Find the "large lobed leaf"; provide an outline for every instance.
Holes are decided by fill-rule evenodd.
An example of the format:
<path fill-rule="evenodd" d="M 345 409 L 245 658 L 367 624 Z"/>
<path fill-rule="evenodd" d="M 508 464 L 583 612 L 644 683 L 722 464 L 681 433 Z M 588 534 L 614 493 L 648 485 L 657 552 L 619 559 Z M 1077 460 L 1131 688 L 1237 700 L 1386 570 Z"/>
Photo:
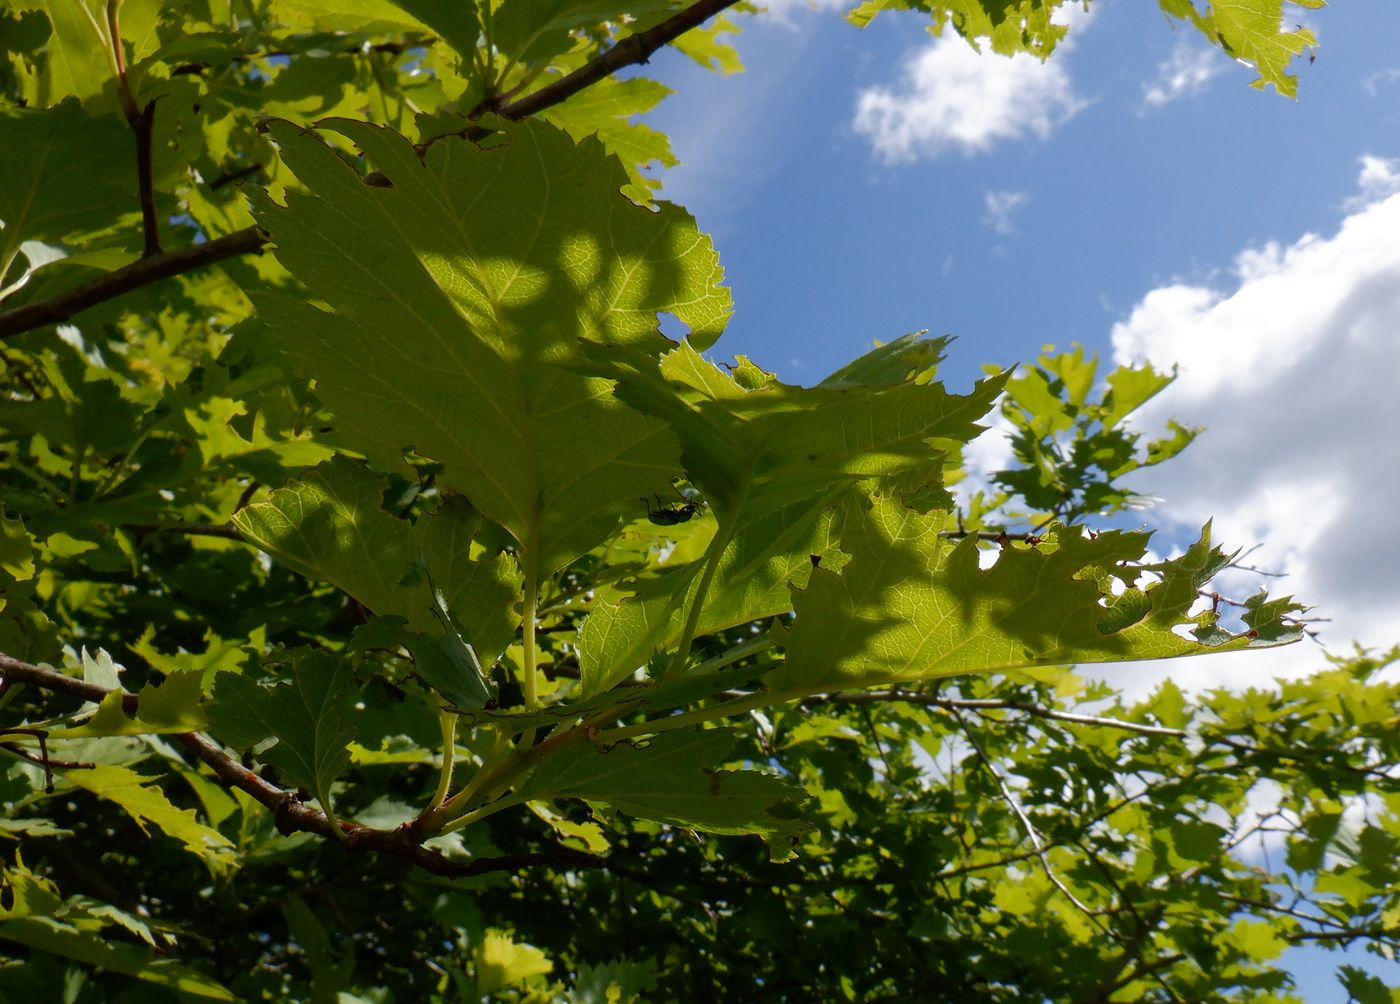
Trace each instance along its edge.
<path fill-rule="evenodd" d="M 232 866 L 234 859 L 234 849 L 229 840 L 216 830 L 199 822 L 193 810 L 181 809 L 172 804 L 153 778 L 142 775 L 126 767 L 107 764 L 99 764 L 89 769 L 73 769 L 62 772 L 65 780 L 119 806 L 143 827 L 153 826 L 179 842 L 190 852 L 201 858 L 213 871 Z"/>
<path fill-rule="evenodd" d="M 933 441 L 969 442 L 984 430 L 976 421 L 989 413 L 1005 379 L 1005 374 L 980 381 L 969 395 L 952 395 L 939 383 L 926 382 L 926 369 L 902 361 L 897 371 L 882 349 L 867 365 L 880 376 L 878 383 L 856 384 L 851 376 L 864 371 L 848 367 L 833 375 L 831 383 L 809 388 L 785 384 L 743 358 L 728 374 L 702 357 L 690 344 L 683 344 L 656 363 L 636 353 L 594 353 L 594 372 L 615 374 L 620 381 L 616 393 L 632 406 L 665 419 L 681 439 L 687 474 L 720 509 L 742 506 L 751 519 L 844 483 L 901 478 L 920 484 L 940 481 L 943 455 Z M 901 346 L 904 355 L 915 351 L 912 341 Z"/>
<path fill-rule="evenodd" d="M 1297 606 L 1277 601 L 1263 622 L 1236 636 L 1221 630 L 1214 614 L 1188 615 L 1202 587 L 1229 559 L 1210 548 L 1208 526 L 1200 542 L 1174 561 L 1143 565 L 1148 535 L 1113 531 L 1090 535 L 1080 526 L 1059 527 L 1037 545 L 1006 543 L 991 568 L 981 569 L 975 537 L 949 540 L 946 513 L 921 514 L 904 506 L 897 497 L 872 496 L 869 506 L 847 503 L 841 543 L 850 560 L 839 574 L 817 568 L 806 591 L 794 592 L 795 623 L 778 631 L 788 658 L 767 680 L 770 690 L 842 687 L 897 680 L 917 680 L 1036 666 L 1165 658 L 1275 643 L 1295 636 L 1281 622 Z M 1144 571 L 1161 578 L 1142 590 L 1133 585 Z"/>
<path fill-rule="evenodd" d="M 134 183 L 124 174 L 112 171 L 87 173 L 76 165 L 118 162 L 129 155 L 131 142 L 128 130 L 112 117 L 91 117 L 74 101 L 69 101 L 49 110 L 0 108 L 0 163 L 0 295 L 20 278 L 13 267 L 24 245 L 31 241 L 54 243 L 76 234 L 101 230 L 131 214 Z M 49 254 L 60 259 L 65 253 L 54 248 Z"/>
<path fill-rule="evenodd" d="M 513 639 L 520 619 L 513 609 L 519 595 L 519 575 L 510 555 L 473 556 L 472 545 L 481 520 L 459 496 L 446 499 L 437 513 L 425 514 L 414 523 L 394 517 L 381 507 L 387 484 L 358 463 L 339 457 L 310 470 L 300 479 L 243 508 L 233 518 L 234 525 L 247 538 L 283 564 L 311 578 L 333 583 L 376 614 L 403 617 L 411 631 L 441 633 L 427 579 L 416 573 L 420 561 L 480 657 L 489 665 Z"/>
<path fill-rule="evenodd" d="M 277 742 L 259 754 L 260 758 L 280 769 L 287 784 L 308 788 L 331 814 L 330 785 L 349 765 L 348 745 L 356 736 L 352 707 L 356 691 L 348 662 L 322 652 L 300 650 L 292 654 L 291 682 L 266 688 L 248 677 L 226 673 L 218 677 L 209 716 L 216 736 L 242 752 L 274 736 Z"/>
<path fill-rule="evenodd" d="M 407 446 L 446 465 L 441 480 L 509 530 L 545 574 L 601 542 L 641 495 L 654 491 L 678 471 L 675 443 L 662 424 L 631 412 L 612 396 L 610 384 L 549 365 L 571 357 L 580 340 L 661 349 L 666 343 L 656 331 L 658 311 L 670 311 L 689 326 L 700 345 L 715 339 L 730 308 L 716 256 L 687 213 L 665 204 L 656 213 L 619 196 L 627 173 L 592 140 L 578 145 L 552 127 L 536 124 L 512 130 L 507 144 L 485 151 L 455 137 L 434 143 L 420 159 L 406 139 L 386 129 L 341 120 L 327 126 L 356 144 L 391 184 L 368 186 L 317 135 L 274 124 L 285 160 L 315 195 L 289 194 L 286 208 L 265 203 L 259 217 L 277 245 L 278 257 L 333 313 L 289 296 L 259 293 L 255 298 L 266 321 L 277 326 L 297 369 L 316 380 L 318 393 L 336 413 L 339 429 L 354 445 L 385 466 L 396 466 Z"/>

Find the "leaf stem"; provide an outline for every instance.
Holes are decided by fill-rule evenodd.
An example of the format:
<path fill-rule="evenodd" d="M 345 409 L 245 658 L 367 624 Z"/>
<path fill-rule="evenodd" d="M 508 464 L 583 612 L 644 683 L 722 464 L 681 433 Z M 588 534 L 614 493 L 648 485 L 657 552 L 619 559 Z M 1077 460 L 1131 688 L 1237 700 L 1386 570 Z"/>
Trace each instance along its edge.
<path fill-rule="evenodd" d="M 66 497 L 69 504 L 76 503 L 78 491 L 81 482 L 81 470 L 89 454 L 89 446 L 84 442 L 80 447 L 77 455 L 74 459 Z"/>
<path fill-rule="evenodd" d="M 440 833 L 449 833 L 466 827 L 497 812 L 525 803 L 528 799 L 512 795 L 479 807 L 456 818 L 442 826 Z"/>
<path fill-rule="evenodd" d="M 662 680 L 673 679 L 684 667 L 697 631 L 700 617 L 709 588 L 717 572 L 719 564 L 736 531 L 739 517 L 747 497 L 750 478 L 747 471 L 743 483 L 744 487 L 738 496 L 719 518 L 717 530 L 706 551 L 706 564 L 696 589 L 674 657 L 661 676 Z"/>
<path fill-rule="evenodd" d="M 445 802 L 450 792 L 454 770 L 456 732 L 458 716 L 449 712 L 440 706 L 438 713 L 442 742 L 442 761 L 437 788 L 425 812 L 435 811 Z"/>
<path fill-rule="evenodd" d="M 528 569 L 525 577 L 522 616 L 522 633 L 523 661 L 522 686 L 524 702 L 527 713 L 539 710 L 536 631 L 536 621 L 538 605 L 538 577 L 533 567 Z"/>

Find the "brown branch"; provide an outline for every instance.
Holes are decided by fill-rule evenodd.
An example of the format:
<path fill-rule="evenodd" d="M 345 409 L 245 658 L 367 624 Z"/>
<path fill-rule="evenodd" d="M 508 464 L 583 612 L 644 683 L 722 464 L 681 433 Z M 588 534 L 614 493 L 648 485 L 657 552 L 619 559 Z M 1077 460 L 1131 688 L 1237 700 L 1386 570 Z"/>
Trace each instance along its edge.
<path fill-rule="evenodd" d="M 578 69 L 554 82 L 515 101 L 494 110 L 509 120 L 519 120 L 562 102 L 591 85 L 630 65 L 644 65 L 657 50 L 735 4 L 739 0 L 700 0 L 648 30 L 629 36 Z M 477 117 L 488 111 L 499 98 L 493 97 L 475 107 L 470 117 Z"/>
<path fill-rule="evenodd" d="M 248 769 L 210 737 L 198 731 L 171 736 L 192 755 L 207 765 L 226 786 L 244 791 L 272 813 L 280 833 L 309 832 L 326 838 L 339 837 L 349 849 L 395 856 L 433 874 L 450 878 L 463 878 L 490 872 L 541 866 L 623 870 L 604 857 L 562 849 L 543 852 L 463 861 L 453 859 L 422 845 L 423 837 L 410 823 L 388 831 L 339 819 L 339 834 L 324 812 L 305 803 L 293 792 L 276 785 Z M 100 702 L 111 690 L 0 653 L 0 675 L 6 684 L 21 683 L 86 701 Z M 138 696 L 123 692 L 122 709 L 133 716 L 138 712 Z M 53 766 L 68 766 L 52 760 Z"/>
<path fill-rule="evenodd" d="M 130 83 L 125 62 L 119 19 L 120 0 L 108 0 L 106 14 L 117 75 L 122 109 L 136 140 L 138 185 L 144 237 L 143 258 L 148 258 L 161 253 L 154 199 L 152 163 L 152 137 L 155 107 L 154 100 L 140 107 Z"/>
<path fill-rule="evenodd" d="M 143 260 L 163 253 L 159 239 L 158 221 L 154 196 L 152 158 L 152 136 L 156 103 L 154 99 L 145 105 L 135 118 L 129 119 L 136 141 L 138 182 L 144 241 L 142 256 Z"/>
<path fill-rule="evenodd" d="M 93 769 L 96 765 L 90 762 L 60 760 L 50 757 L 47 748 L 47 734 L 45 730 L 39 729 L 16 728 L 8 730 L 0 729 L 3 734 L 15 735 L 28 734 L 37 740 L 40 753 L 36 756 L 17 744 L 6 742 L 0 742 L 0 749 L 42 769 L 44 780 L 44 790 L 46 794 L 53 794 L 52 772 L 55 767 L 61 769 Z"/>
<path fill-rule="evenodd" d="M 214 240 L 173 251 L 146 257 L 45 300 L 0 313 L 0 339 L 49 324 L 62 323 L 81 311 L 158 281 L 178 275 L 230 258 L 262 250 L 267 240 L 256 227 L 249 227 Z"/>

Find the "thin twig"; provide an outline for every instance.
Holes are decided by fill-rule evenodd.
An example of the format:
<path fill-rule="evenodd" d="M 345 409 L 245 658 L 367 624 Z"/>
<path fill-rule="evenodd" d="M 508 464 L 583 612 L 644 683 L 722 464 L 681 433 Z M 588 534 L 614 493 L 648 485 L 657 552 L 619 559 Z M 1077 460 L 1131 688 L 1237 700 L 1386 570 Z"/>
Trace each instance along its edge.
<path fill-rule="evenodd" d="M 23 734 L 34 733 L 40 747 L 38 757 L 21 746 L 7 742 L 0 742 L 0 748 L 25 761 L 40 767 L 44 775 L 44 789 L 46 794 L 53 793 L 52 772 L 53 768 L 66 769 L 94 769 L 96 765 L 91 762 L 64 760 L 56 759 L 49 756 L 47 746 L 47 737 L 43 730 L 20 729 L 5 730 L 7 734 Z"/>
<path fill-rule="evenodd" d="M 1065 712 L 1015 700 L 1003 699 L 959 699 L 938 697 L 905 690 L 896 689 L 818 695 L 803 700 L 803 704 L 833 703 L 838 704 L 858 704 L 888 702 L 909 703 L 938 708 L 952 712 L 967 710 L 981 712 L 989 710 L 1015 710 L 1035 717 L 1089 726 L 1112 728 L 1142 734 L 1184 739 L 1187 734 L 1186 730 L 1126 721 L 1121 719 Z"/>
<path fill-rule="evenodd" d="M 1038 543 L 1043 539 L 1039 534 L 1031 532 L 1024 532 L 1010 533 L 1004 530 L 992 531 L 970 531 L 961 528 L 957 530 L 940 531 L 939 536 L 944 539 L 953 540 L 960 540 L 970 536 L 982 541 L 1003 544 L 1010 541 L 1020 541 L 1030 543 Z"/>
<path fill-rule="evenodd" d="M 1078 909 L 1096 926 L 1111 935 L 1091 908 L 1082 902 L 1057 875 L 1049 860 L 1045 845 L 1037 829 L 1012 791 L 1003 774 L 986 752 L 981 743 L 958 710 L 953 709 L 952 714 L 958 722 L 980 760 L 995 779 L 1003 798 L 1018 819 L 1039 860 L 1048 879 Z"/>
<path fill-rule="evenodd" d="M 887 780 L 893 783 L 894 773 L 885 751 L 884 746 L 879 737 L 875 724 L 867 706 L 861 704 L 860 709 L 872 740 L 875 744 L 881 761 L 884 766 Z"/>

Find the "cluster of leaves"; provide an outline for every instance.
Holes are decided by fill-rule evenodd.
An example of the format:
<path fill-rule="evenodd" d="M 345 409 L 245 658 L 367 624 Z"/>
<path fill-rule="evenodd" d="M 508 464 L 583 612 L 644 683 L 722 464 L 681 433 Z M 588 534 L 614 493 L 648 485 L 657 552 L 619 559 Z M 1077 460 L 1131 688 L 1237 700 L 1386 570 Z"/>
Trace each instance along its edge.
<path fill-rule="evenodd" d="M 1290 939 L 1393 944 L 1387 801 L 1360 830 L 1344 825 L 1349 798 L 1390 796 L 1390 694 L 1365 658 L 1294 690 L 1186 701 L 1169 688 L 1141 705 L 1086 716 L 1065 666 L 1264 647 L 1297 637 L 1296 603 L 1252 597 L 1234 624 L 1199 596 L 1230 558 L 1203 537 L 1175 559 L 1149 559 L 1146 533 L 1087 530 L 1082 521 L 1130 500 L 1115 479 L 1186 445 L 1184 431 L 1142 449 L 1123 421 L 1168 379 L 1149 370 L 1117 370 L 1094 405 L 1095 364 L 1073 351 L 953 394 L 936 379 L 946 340 L 909 335 L 878 347 L 813 387 L 790 386 L 745 358 L 723 367 L 706 358 L 731 309 L 715 249 L 683 208 L 657 201 L 649 166 L 673 161 L 665 138 L 635 121 L 666 89 L 620 70 L 669 43 L 706 66 L 735 69 L 722 2 L 589 2 L 19 0 L 0 10 L 0 149 L 25 152 L 0 163 L 3 507 L 0 511 L 0 833 L 25 841 L 7 857 L 0 934 L 23 958 L 0 967 L 0 995 L 64 990 L 66 999 L 617 1000 L 743 997 L 865 999 L 877 994 L 1069 999 L 1094 972 L 1100 998 L 1170 999 L 1286 986 L 1269 961 Z M 923 4 L 933 22 L 1004 51 L 1050 52 L 1059 2 Z M 1003 393 L 1022 466 L 998 476 L 1004 495 L 961 512 L 947 489 Z M 1291 869 L 1277 874 L 1240 857 L 1260 785 L 1274 783 Z M 1162 0 L 1233 51 L 1269 53 L 1297 34 L 1234 19 Z M 1024 499 L 1037 532 L 1010 534 L 1012 496 Z M 661 314 L 688 329 L 679 345 L 659 334 Z M 1277 59 L 1257 56 L 1261 73 L 1283 90 Z"/>

